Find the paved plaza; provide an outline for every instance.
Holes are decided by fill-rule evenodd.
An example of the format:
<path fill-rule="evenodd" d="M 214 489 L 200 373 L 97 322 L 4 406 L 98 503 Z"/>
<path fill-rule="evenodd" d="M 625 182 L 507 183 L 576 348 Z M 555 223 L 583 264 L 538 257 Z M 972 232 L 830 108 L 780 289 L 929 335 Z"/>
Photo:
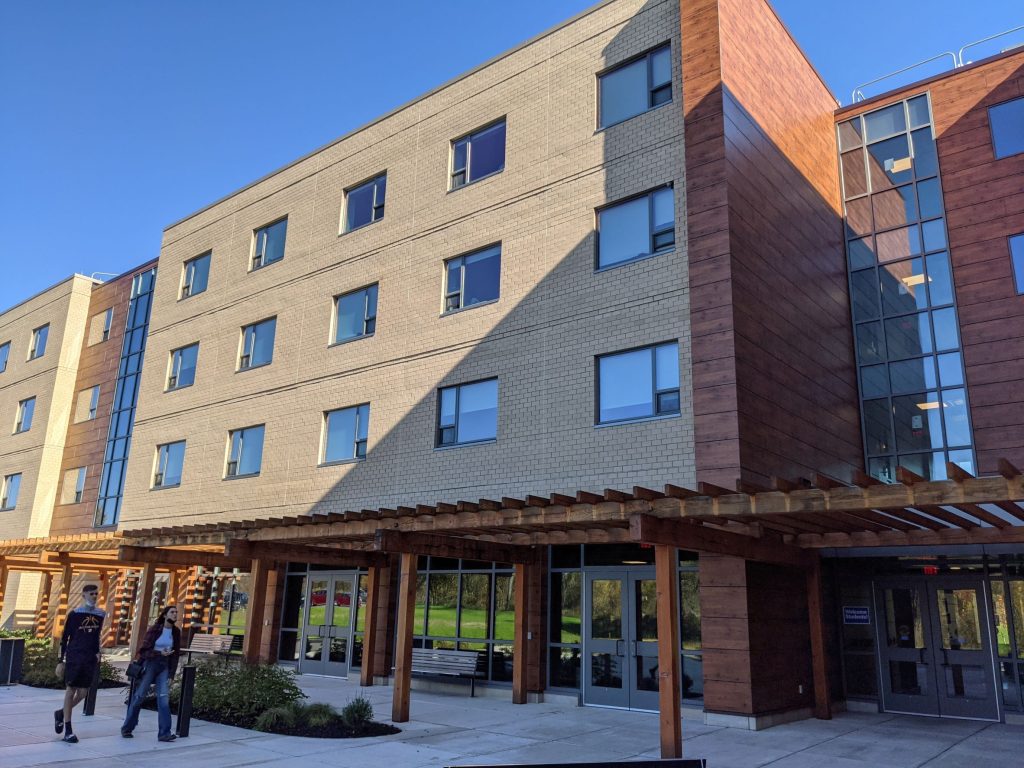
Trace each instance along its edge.
<path fill-rule="evenodd" d="M 0 765 L 4 768 L 73 764 L 78 768 L 110 768 L 153 765 L 154 752 L 166 752 L 171 764 L 213 768 L 236 766 L 385 766 L 389 768 L 601 760 L 632 760 L 658 757 L 658 720 L 655 714 L 577 707 L 549 703 L 515 706 L 505 697 L 413 691 L 411 722 L 402 725 L 402 733 L 387 737 L 344 740 L 327 740 L 269 735 L 193 719 L 190 737 L 168 744 L 156 743 L 156 713 L 144 711 L 134 740 L 121 739 L 118 728 L 125 711 L 122 691 L 100 691 L 95 715 L 74 720 L 79 745 L 62 744 L 53 732 L 52 713 L 60 698 L 59 692 L 17 686 L 0 688 Z M 832 768 L 968 768 L 1024 766 L 1024 726 L 860 713 L 841 713 L 831 721 L 803 721 L 756 732 L 703 725 L 700 713 L 688 710 L 684 716 L 684 755 L 707 758 L 709 768 L 816 768 L 823 765 Z M 390 688 L 381 686 L 365 689 L 344 680 L 305 676 L 298 678 L 312 701 L 325 701 L 340 707 L 361 691 L 373 702 L 378 720 L 390 714 Z"/>

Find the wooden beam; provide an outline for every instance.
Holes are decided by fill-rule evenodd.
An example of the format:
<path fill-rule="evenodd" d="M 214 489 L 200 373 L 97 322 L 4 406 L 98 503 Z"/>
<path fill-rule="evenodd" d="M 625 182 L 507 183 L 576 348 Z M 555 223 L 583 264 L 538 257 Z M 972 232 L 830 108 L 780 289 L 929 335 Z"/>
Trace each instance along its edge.
<path fill-rule="evenodd" d="M 167 567 L 173 570 L 173 566 L 195 566 L 200 565 L 206 568 L 220 567 L 227 569 L 237 568 L 244 571 L 250 566 L 250 560 L 237 557 L 230 557 L 214 552 L 179 549 L 169 549 L 128 545 L 121 545 L 118 549 L 118 558 L 113 566 L 144 565 L 148 564 Z"/>
<path fill-rule="evenodd" d="M 61 573 L 61 582 L 57 610 L 54 623 L 53 634 L 56 643 L 60 642 L 61 637 L 70 607 L 70 589 L 73 576 L 73 569 L 70 563 L 65 563 L 62 568 Z"/>
<path fill-rule="evenodd" d="M 360 682 L 363 687 L 369 687 L 373 685 L 373 668 L 380 637 L 377 624 L 379 616 L 380 598 L 381 566 L 372 566 L 368 569 L 367 584 L 367 591 L 365 607 L 363 646 Z"/>
<path fill-rule="evenodd" d="M 884 485 L 881 481 L 874 477 L 866 474 L 860 470 L 854 470 L 852 474 L 852 480 L 855 485 L 865 489 L 873 486 Z"/>
<path fill-rule="evenodd" d="M 805 568 L 809 555 L 798 548 L 776 541 L 770 542 L 752 537 L 710 528 L 683 520 L 670 520 L 637 513 L 630 519 L 630 537 L 635 542 L 671 546 L 687 550 L 740 557 L 749 560 L 799 568 Z"/>
<path fill-rule="evenodd" d="M 707 482 L 701 481 L 697 485 L 698 494 L 702 496 L 706 496 L 714 498 L 719 496 L 728 495 L 736 495 L 739 491 L 733 490 Z"/>
<path fill-rule="evenodd" d="M 904 485 L 911 486 L 920 483 L 927 482 L 924 477 L 902 466 L 896 466 L 896 477 L 898 482 Z"/>
<path fill-rule="evenodd" d="M 811 643 L 814 698 L 814 714 L 817 719 L 832 719 L 830 682 L 828 672 L 827 646 L 826 642 L 823 603 L 823 594 L 820 557 L 812 557 L 806 573 L 806 579 L 810 636 Z"/>
<path fill-rule="evenodd" d="M 836 488 L 848 487 L 839 481 L 820 473 L 816 473 L 813 482 L 815 487 L 822 490 L 830 490 Z"/>
<path fill-rule="evenodd" d="M 638 499 L 650 501 L 661 498 L 664 498 L 665 494 L 661 492 L 650 489 L 640 486 L 633 486 L 633 496 Z"/>
<path fill-rule="evenodd" d="M 998 459 L 998 473 L 1008 480 L 1012 480 L 1022 475 L 1022 472 L 1016 466 L 1004 458 Z"/>
<path fill-rule="evenodd" d="M 1010 501 L 995 501 L 994 504 L 1009 515 L 1019 521 L 1024 522 L 1024 509 L 1015 503 Z"/>
<path fill-rule="evenodd" d="M 401 570 L 398 600 L 398 622 L 395 655 L 395 672 L 393 692 L 392 721 L 396 723 L 409 722 L 412 648 L 415 613 L 417 555 L 413 553 L 401 553 Z"/>
<path fill-rule="evenodd" d="M 246 613 L 245 634 L 243 644 L 243 656 L 246 662 L 255 664 L 261 661 L 260 655 L 265 621 L 265 613 L 268 582 L 268 573 L 274 562 L 261 559 L 253 559 L 248 569 L 250 576 L 249 602 Z"/>
<path fill-rule="evenodd" d="M 968 472 L 958 465 L 952 462 L 947 461 L 946 464 L 947 476 L 951 479 L 959 483 L 965 482 L 967 480 L 976 478 L 975 476 Z"/>
<path fill-rule="evenodd" d="M 527 645 L 526 641 L 528 604 L 527 579 L 527 566 L 522 563 L 516 563 L 514 567 L 514 623 L 512 700 L 514 704 L 524 704 L 528 701 L 526 679 Z"/>
<path fill-rule="evenodd" d="M 282 562 L 299 562 L 320 565 L 344 566 L 366 568 L 382 564 L 386 560 L 381 555 L 360 550 L 337 549 L 296 544 L 287 544 L 265 541 L 258 542 L 236 539 L 231 539 L 225 545 L 225 553 L 233 557 L 273 559 Z"/>
<path fill-rule="evenodd" d="M 130 636 L 130 655 L 132 659 L 136 657 L 149 625 L 150 617 L 150 608 L 152 600 L 155 572 L 155 566 L 151 562 L 143 566 L 141 575 L 138 582 L 135 596 L 136 608 Z"/>
<path fill-rule="evenodd" d="M 658 643 L 658 670 L 661 758 L 682 758 L 682 732 L 681 713 L 682 677 L 681 672 L 679 615 L 679 582 L 676 547 L 659 543 L 655 548 L 656 596 Z"/>
<path fill-rule="evenodd" d="M 42 592 L 34 626 L 34 636 L 38 639 L 46 636 L 46 628 L 49 621 L 50 606 L 53 581 L 53 573 L 45 573 L 43 580 Z"/>
<path fill-rule="evenodd" d="M 975 504 L 958 504 L 957 508 L 996 528 L 1002 529 L 1011 527 L 1011 523 Z"/>
<path fill-rule="evenodd" d="M 536 548 L 532 546 L 496 543 L 431 533 L 405 533 L 400 531 L 377 529 L 374 540 L 374 549 L 378 552 L 389 552 L 408 553 L 491 562 L 528 564 L 536 562 L 539 554 Z"/>

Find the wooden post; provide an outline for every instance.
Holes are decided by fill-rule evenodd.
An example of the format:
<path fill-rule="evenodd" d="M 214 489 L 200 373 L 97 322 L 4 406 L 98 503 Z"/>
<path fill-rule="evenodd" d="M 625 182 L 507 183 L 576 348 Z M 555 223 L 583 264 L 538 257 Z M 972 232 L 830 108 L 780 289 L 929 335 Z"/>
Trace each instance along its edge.
<path fill-rule="evenodd" d="M 368 570 L 365 608 L 362 660 L 360 682 L 363 687 L 373 686 L 373 667 L 377 652 L 378 638 L 378 624 L 379 596 L 381 579 L 380 566 L 370 566 Z M 357 604 L 358 602 L 358 588 L 357 591 Z"/>
<path fill-rule="evenodd" d="M 807 594 L 811 645 L 814 692 L 814 716 L 819 719 L 831 719 L 831 697 L 826 650 L 822 592 L 821 563 L 820 557 L 815 557 L 806 572 Z"/>
<path fill-rule="evenodd" d="M 99 594 L 97 604 L 98 608 L 106 612 L 108 600 L 108 594 L 110 583 L 109 572 L 105 570 L 100 572 L 99 577 Z"/>
<path fill-rule="evenodd" d="M 417 555 L 412 553 L 402 553 L 399 595 L 397 639 L 395 655 L 395 672 L 393 696 L 392 721 L 397 723 L 409 721 L 411 679 L 411 667 L 417 574 Z"/>
<path fill-rule="evenodd" d="M 68 613 L 70 601 L 70 589 L 73 576 L 73 572 L 72 565 L 68 562 L 63 563 L 58 606 L 53 627 L 53 636 L 59 644 Z"/>
<path fill-rule="evenodd" d="M 547 613 L 548 609 L 547 596 L 547 553 L 545 548 L 541 552 L 537 563 L 530 564 L 527 569 L 529 579 L 528 588 L 527 657 L 526 677 L 527 691 L 541 693 L 547 688 Z"/>
<path fill-rule="evenodd" d="M 136 609 L 130 637 L 130 657 L 134 659 L 138 652 L 150 622 L 150 610 L 155 577 L 155 565 L 151 563 L 145 563 L 142 569 L 135 593 L 135 603 Z"/>
<path fill-rule="evenodd" d="M 655 550 L 658 645 L 658 665 L 661 758 L 682 758 L 681 683 L 679 588 L 676 547 L 667 545 L 656 545 Z"/>
<path fill-rule="evenodd" d="M 178 599 L 178 594 L 180 586 L 181 576 L 180 570 L 172 568 L 169 573 L 169 577 L 167 593 L 166 597 L 164 601 L 165 605 L 178 605 L 180 601 Z"/>
<path fill-rule="evenodd" d="M 253 664 L 259 663 L 262 639 L 268 582 L 268 568 L 272 563 L 259 559 L 252 559 L 250 571 L 250 588 L 249 601 L 246 614 L 245 634 L 243 648 L 243 656 L 246 662 Z"/>
<path fill-rule="evenodd" d="M 41 598 L 39 608 L 36 617 L 33 635 L 37 638 L 45 637 L 46 633 L 46 628 L 50 618 L 49 611 L 53 581 L 53 574 L 48 572 L 44 574 Z"/>
<path fill-rule="evenodd" d="M 8 580 L 9 570 L 3 558 L 0 558 L 0 620 L 2 620 L 4 597 Z"/>
<path fill-rule="evenodd" d="M 514 631 L 512 700 L 514 704 L 527 704 L 527 661 L 528 653 L 527 648 L 528 600 L 528 584 L 527 565 L 518 562 L 514 567 L 514 614 L 515 624 Z"/>

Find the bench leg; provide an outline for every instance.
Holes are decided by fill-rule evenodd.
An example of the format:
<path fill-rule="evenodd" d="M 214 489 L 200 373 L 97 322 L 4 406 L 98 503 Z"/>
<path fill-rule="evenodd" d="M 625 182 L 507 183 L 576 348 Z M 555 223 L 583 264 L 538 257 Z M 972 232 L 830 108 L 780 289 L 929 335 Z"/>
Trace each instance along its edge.
<path fill-rule="evenodd" d="M 471 678 L 471 698 L 476 696 L 475 695 L 475 676 Z"/>

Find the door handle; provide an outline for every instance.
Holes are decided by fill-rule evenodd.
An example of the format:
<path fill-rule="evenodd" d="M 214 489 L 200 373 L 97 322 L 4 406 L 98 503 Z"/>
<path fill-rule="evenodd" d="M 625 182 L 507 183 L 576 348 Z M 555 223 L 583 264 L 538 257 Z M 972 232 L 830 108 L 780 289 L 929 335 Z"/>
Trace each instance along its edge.
<path fill-rule="evenodd" d="M 625 654 L 625 640 L 619 639 L 615 641 L 615 651 L 617 657 L 623 657 Z M 621 649 L 620 648 L 620 643 L 622 644 Z"/>
<path fill-rule="evenodd" d="M 638 654 L 638 650 L 637 641 L 634 639 L 631 643 L 631 654 L 633 658 L 636 658 Z"/>

